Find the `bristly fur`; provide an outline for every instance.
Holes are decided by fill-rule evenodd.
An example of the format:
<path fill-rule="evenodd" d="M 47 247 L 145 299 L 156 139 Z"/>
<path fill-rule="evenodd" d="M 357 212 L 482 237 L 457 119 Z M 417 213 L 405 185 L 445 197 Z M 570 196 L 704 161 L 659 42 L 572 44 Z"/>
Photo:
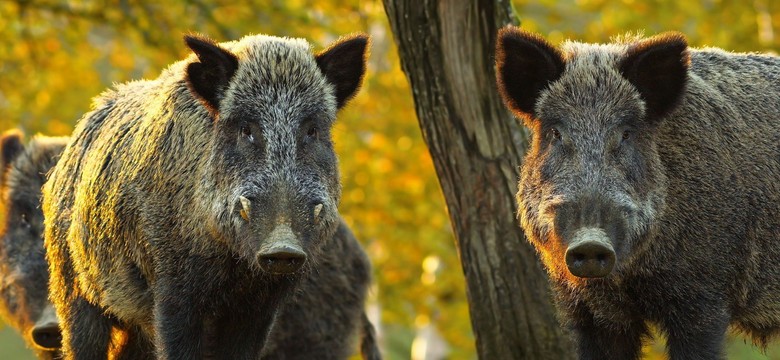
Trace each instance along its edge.
<path fill-rule="evenodd" d="M 55 138 L 39 136 L 33 137 L 25 147 L 22 142 L 23 137 L 21 131 L 13 130 L 3 134 L 3 139 L 13 138 L 15 144 L 13 153 L 4 147 L 1 160 L 0 202 L 2 207 L 4 221 L 0 226 L 0 316 L 18 332 L 40 359 L 59 359 L 58 350 L 43 349 L 35 343 L 31 335 L 36 324 L 44 314 L 44 309 L 51 304 L 47 298 L 49 276 L 43 248 L 43 215 L 40 206 L 40 191 L 48 171 L 56 162 L 68 138 Z M 4 144 L 11 143 L 3 140 Z"/>
<path fill-rule="evenodd" d="M 332 69 L 353 79 L 362 79 L 365 67 L 321 69 L 305 40 L 256 35 L 218 45 L 202 38 L 187 38 L 194 54 L 168 68 L 155 80 L 130 82 L 118 86 L 95 101 L 95 109 L 83 117 L 44 189 L 47 255 L 52 275 L 51 294 L 63 327 L 63 348 L 66 358 L 93 358 L 105 356 L 111 326 L 130 332 L 130 341 L 141 339 L 153 343 L 158 357 L 168 359 L 210 354 L 235 358 L 258 357 L 272 323 L 294 322 L 276 311 L 289 302 L 299 282 L 317 278 L 304 271 L 283 275 L 270 274 L 261 255 L 274 244 L 266 244 L 279 226 L 285 226 L 290 239 L 300 244 L 306 260 L 303 269 L 315 272 L 323 265 L 352 258 L 352 273 L 336 272 L 328 276 L 357 282 L 351 292 L 343 291 L 343 318 L 353 319 L 342 327 L 342 337 L 330 344 L 347 347 L 351 338 L 346 332 L 357 332 L 367 284 L 367 260 L 352 237 L 336 238 L 344 232 L 337 210 L 341 190 L 336 159 L 330 133 L 338 109 L 337 84 L 330 83 Z M 342 259 L 333 260 L 323 253 L 341 245 L 352 250 Z M 252 202 L 242 217 L 242 197 Z M 231 58 L 238 59 L 238 67 L 231 73 Z M 315 220 L 312 210 L 316 205 L 322 209 Z M 353 52 L 345 55 L 364 59 L 363 53 Z"/>
<path fill-rule="evenodd" d="M 632 37 L 612 44 L 590 44 L 567 41 L 559 47 L 566 64 L 561 76 L 549 76 L 549 83 L 535 98 L 529 89 L 504 93 L 532 95 L 522 100 L 533 105 L 532 116 L 509 99 L 505 102 L 533 131 L 532 146 L 523 162 L 517 196 L 518 218 L 530 243 L 536 248 L 550 275 L 562 321 L 573 332 L 581 359 L 639 359 L 649 323 L 657 325 L 666 338 L 670 359 L 722 359 L 725 334 L 729 325 L 747 334 L 761 347 L 780 333 L 780 223 L 780 103 L 780 58 L 768 55 L 728 53 L 718 49 L 689 49 L 682 34 L 669 33 L 646 39 Z M 564 258 L 573 234 L 584 226 L 600 228 L 614 250 L 616 262 L 612 272 L 602 278 L 582 278 L 572 275 Z M 537 60 L 554 69 L 556 60 L 544 52 Z M 523 38 L 546 50 L 544 40 L 530 35 Z M 508 76 L 498 86 L 507 87 Z"/>

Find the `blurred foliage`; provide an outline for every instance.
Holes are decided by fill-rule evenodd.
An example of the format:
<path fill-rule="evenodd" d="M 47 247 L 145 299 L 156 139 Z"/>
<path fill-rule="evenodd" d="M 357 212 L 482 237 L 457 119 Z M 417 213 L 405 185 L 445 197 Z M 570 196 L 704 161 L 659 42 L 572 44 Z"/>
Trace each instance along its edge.
<path fill-rule="evenodd" d="M 179 0 L 160 3 L 149 0 L 103 0 L 81 1 L 43 0 L 0 1 L 0 131 L 19 126 L 28 134 L 68 135 L 79 117 L 90 108 L 90 99 L 115 83 L 141 78 L 154 78 L 166 66 L 188 54 L 180 35 L 195 31 L 225 42 L 253 32 L 306 38 L 319 50 L 342 34 L 360 31 L 372 34 L 373 47 L 364 89 L 340 115 L 334 136 L 341 162 L 344 190 L 341 212 L 365 247 L 375 265 L 375 287 L 371 294 L 381 310 L 381 330 L 388 359 L 408 359 L 415 330 L 434 324 L 450 348 L 449 359 L 467 359 L 476 357 L 470 328 L 463 278 L 445 208 L 430 158 L 419 133 L 411 96 L 380 1 L 251 0 L 239 3 L 225 0 Z M 525 28 L 542 33 L 556 43 L 566 38 L 603 43 L 615 35 L 644 29 L 648 35 L 669 29 L 685 33 L 693 46 L 715 46 L 735 51 L 778 51 L 780 47 L 780 2 L 771 0 L 704 0 L 697 2 L 665 0 L 515 0 L 515 9 Z M 738 337 L 729 348 L 729 358 L 754 359 L 763 357 Z M 661 340 L 645 348 L 648 359 L 663 359 Z M 0 357 L 13 360 L 3 339 L 10 331 L 6 328 L 0 334 Z M 780 349 L 771 347 L 767 356 L 780 359 Z"/>
<path fill-rule="evenodd" d="M 0 355 L 3 359 L 14 360 L 32 360 L 36 358 L 30 350 L 26 348 L 25 344 L 20 336 L 12 329 L 6 326 L 0 326 Z"/>
<path fill-rule="evenodd" d="M 554 44 L 568 38 L 589 42 L 607 42 L 612 37 L 630 32 L 639 32 L 649 36 L 665 31 L 678 31 L 686 35 L 691 46 L 699 47 L 716 47 L 739 52 L 772 51 L 776 53 L 780 48 L 780 0 L 707 0 L 693 1 L 657 0 L 514 0 L 514 7 L 525 29 L 541 33 Z"/>

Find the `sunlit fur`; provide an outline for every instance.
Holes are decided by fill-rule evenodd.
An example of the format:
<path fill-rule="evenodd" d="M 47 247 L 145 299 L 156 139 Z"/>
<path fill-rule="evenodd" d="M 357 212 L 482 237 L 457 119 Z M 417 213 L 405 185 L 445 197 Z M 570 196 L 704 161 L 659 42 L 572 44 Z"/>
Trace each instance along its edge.
<path fill-rule="evenodd" d="M 723 340 L 729 324 L 763 346 L 780 331 L 780 211 L 780 58 L 768 55 L 728 53 L 718 49 L 687 49 L 683 36 L 672 33 L 649 38 L 627 37 L 619 42 L 604 45 L 566 42 L 560 47 L 564 70 L 551 78 L 537 98 L 507 101 L 507 105 L 534 103 L 534 109 L 513 109 L 533 131 L 532 146 L 522 166 L 518 195 L 518 217 L 529 241 L 535 246 L 549 272 L 564 324 L 572 329 L 581 359 L 638 359 L 643 339 L 648 335 L 647 324 L 655 324 L 666 336 L 671 359 L 723 359 Z M 615 270 L 603 279 L 580 279 L 569 274 L 563 257 L 568 241 L 558 222 L 573 222 L 560 217 L 559 210 L 573 204 L 578 210 L 570 213 L 582 220 L 597 211 L 600 224 L 617 229 L 611 240 L 617 253 Z M 542 41 L 515 28 L 506 28 L 498 35 L 526 41 Z M 658 51 L 632 73 L 621 72 L 646 51 Z M 499 49 L 497 76 L 507 73 L 501 66 L 512 66 Z M 504 97 L 525 92 L 501 89 Z M 673 89 L 652 94 L 653 89 Z"/>
<path fill-rule="evenodd" d="M 332 85 L 325 80 L 306 41 L 258 35 L 219 45 L 239 58 L 239 66 L 211 113 L 188 86 L 185 68 L 198 58 L 194 55 L 169 67 L 155 80 L 129 82 L 104 93 L 79 123 L 65 152 L 44 188 L 47 255 L 52 273 L 51 294 L 63 327 L 64 351 L 69 358 L 94 358 L 106 353 L 107 328 L 113 325 L 128 330 L 133 338 L 155 342 L 157 357 L 169 359 L 211 354 L 231 358 L 255 358 L 263 345 L 278 307 L 289 298 L 302 275 L 319 266 L 320 255 L 340 225 L 337 206 L 340 195 L 339 175 L 329 133 L 337 111 Z M 267 274 L 258 266 L 256 255 L 267 235 L 278 222 L 289 222 L 308 256 L 304 272 L 279 276 Z M 241 217 L 239 195 L 252 199 L 250 222 Z M 308 125 L 317 124 L 320 133 L 315 142 L 302 143 Z M 316 202 L 325 204 L 318 222 L 313 226 L 312 209 Z M 361 301 L 365 293 L 367 277 L 354 287 Z M 251 126 L 253 138 L 242 137 L 242 126 Z M 350 329 L 357 329 L 362 323 L 352 323 Z M 362 68 L 352 72 L 362 77 Z"/>
<path fill-rule="evenodd" d="M 54 165 L 68 138 L 35 136 L 11 159 L 3 158 L 1 162 L 0 200 L 2 200 L 3 222 L 0 226 L 0 313 L 5 323 L 11 325 L 20 335 L 40 359 L 53 359 L 58 357 L 58 352 L 42 350 L 35 345 L 30 333 L 46 306 L 51 304 L 47 298 L 49 277 L 43 244 L 43 215 L 40 206 L 40 190 L 45 180 L 46 173 Z M 12 134 L 7 132 L 6 136 L 17 136 L 21 137 L 21 133 Z"/>

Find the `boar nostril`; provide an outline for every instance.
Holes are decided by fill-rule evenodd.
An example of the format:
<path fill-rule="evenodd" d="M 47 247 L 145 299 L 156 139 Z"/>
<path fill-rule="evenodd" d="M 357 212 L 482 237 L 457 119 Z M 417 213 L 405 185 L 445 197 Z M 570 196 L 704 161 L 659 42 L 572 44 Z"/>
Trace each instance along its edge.
<path fill-rule="evenodd" d="M 306 256 L 302 250 L 289 247 L 282 247 L 266 253 L 260 254 L 258 259 L 261 266 L 266 271 L 276 274 L 288 274 L 293 273 L 300 269 L 306 260 Z"/>
<path fill-rule="evenodd" d="M 59 327 L 57 323 L 48 324 L 34 327 L 31 334 L 34 344 L 42 349 L 51 350 L 60 348 L 62 339 Z"/>
<path fill-rule="evenodd" d="M 615 262 L 615 254 L 611 247 L 599 241 L 591 241 L 585 240 L 572 245 L 566 250 L 566 261 L 569 271 L 574 275 L 578 277 L 591 278 L 595 278 L 607 276 L 611 272 Z"/>

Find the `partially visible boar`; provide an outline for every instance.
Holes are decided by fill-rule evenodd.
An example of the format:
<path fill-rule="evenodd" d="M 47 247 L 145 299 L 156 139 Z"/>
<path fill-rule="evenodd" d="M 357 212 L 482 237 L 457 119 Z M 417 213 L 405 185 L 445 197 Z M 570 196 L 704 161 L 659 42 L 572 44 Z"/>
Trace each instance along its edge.
<path fill-rule="evenodd" d="M 54 309 L 47 296 L 49 279 L 43 243 L 43 215 L 40 206 L 41 187 L 48 171 L 55 164 L 68 138 L 36 136 L 24 146 L 22 133 L 16 130 L 9 130 L 0 136 L 0 200 L 2 204 L 2 213 L 0 227 L 0 314 L 6 323 L 15 328 L 40 359 L 58 359 L 61 337 Z"/>
<path fill-rule="evenodd" d="M 48 298 L 49 272 L 45 257 L 43 233 L 44 221 L 40 204 L 41 188 L 49 171 L 56 163 L 68 141 L 66 137 L 35 136 L 25 147 L 21 131 L 9 130 L 0 139 L 2 152 L 0 158 L 0 199 L 2 197 L 4 226 L 0 234 L 0 312 L 5 320 L 18 331 L 40 359 L 60 359 L 61 334 L 55 310 Z M 128 344 L 128 335 L 117 331 L 112 334 L 111 358 L 117 360 L 132 360 L 150 358 L 153 354 L 152 344 L 142 338 Z"/>
<path fill-rule="evenodd" d="M 363 77 L 368 38 L 361 35 L 344 38 L 315 56 L 306 41 L 258 35 L 220 44 L 199 36 L 184 37 L 194 54 L 164 71 L 157 80 L 130 82 L 103 94 L 79 124 L 44 189 L 45 240 L 51 275 L 50 293 L 61 321 L 65 359 L 92 359 L 104 357 L 109 346 L 111 325 L 128 330 L 132 338 L 146 338 L 153 342 L 159 359 L 187 359 L 205 357 L 251 360 L 259 356 L 274 318 L 278 326 L 286 320 L 276 312 L 290 297 L 304 274 L 317 267 L 321 249 L 331 241 L 340 224 L 337 206 L 340 196 L 339 174 L 330 134 L 337 112 L 357 91 Z"/>
<path fill-rule="evenodd" d="M 682 34 L 668 33 L 645 39 L 627 38 L 607 45 L 567 42 L 557 49 L 538 36 L 510 26 L 500 31 L 497 44 L 497 81 L 505 103 L 534 132 L 531 148 L 523 163 L 517 196 L 519 219 L 529 241 L 537 249 L 549 273 L 563 319 L 575 334 L 581 359 L 635 359 L 640 356 L 642 339 L 648 335 L 648 323 L 656 324 L 668 339 L 667 349 L 671 359 L 722 359 L 724 336 L 730 324 L 752 337 L 761 346 L 780 332 L 780 78 L 780 58 L 771 55 L 729 53 L 716 49 L 691 50 Z"/>

